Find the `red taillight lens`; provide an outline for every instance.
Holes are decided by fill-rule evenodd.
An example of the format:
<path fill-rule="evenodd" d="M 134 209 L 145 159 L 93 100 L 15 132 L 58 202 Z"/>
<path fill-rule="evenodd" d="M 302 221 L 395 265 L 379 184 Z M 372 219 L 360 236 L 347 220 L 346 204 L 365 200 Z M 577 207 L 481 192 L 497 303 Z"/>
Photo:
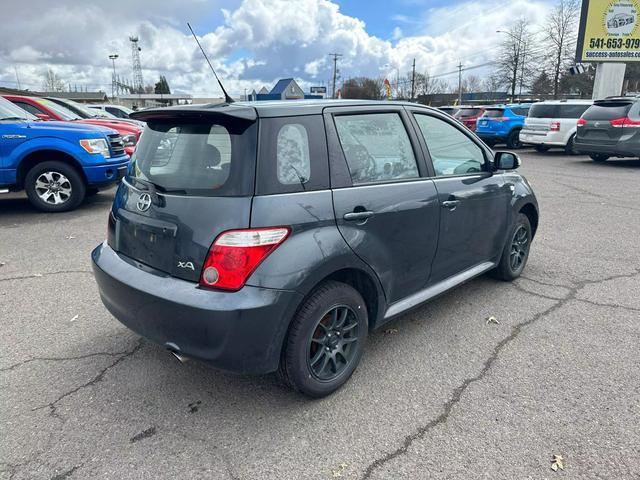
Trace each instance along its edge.
<path fill-rule="evenodd" d="M 555 132 L 561 131 L 560 130 L 560 122 L 556 122 L 558 121 L 554 122 L 551 122 L 550 127 L 550 131 Z"/>
<path fill-rule="evenodd" d="M 212 245 L 204 264 L 200 278 L 200 285 L 204 287 L 215 288 L 227 290 L 238 290 L 243 287 L 248 278 L 263 260 L 285 240 L 291 231 L 288 227 L 278 227 L 276 228 L 266 228 L 235 230 L 224 232 L 218 236 Z"/>
<path fill-rule="evenodd" d="M 610 122 L 611 126 L 620 128 L 623 127 L 633 127 L 637 128 L 640 127 L 640 121 L 636 121 L 631 119 L 627 117 L 623 118 L 622 118 L 611 120 Z"/>
<path fill-rule="evenodd" d="M 581 118 L 580 117 L 577 121 L 577 126 L 583 126 L 587 123 L 585 119 Z"/>

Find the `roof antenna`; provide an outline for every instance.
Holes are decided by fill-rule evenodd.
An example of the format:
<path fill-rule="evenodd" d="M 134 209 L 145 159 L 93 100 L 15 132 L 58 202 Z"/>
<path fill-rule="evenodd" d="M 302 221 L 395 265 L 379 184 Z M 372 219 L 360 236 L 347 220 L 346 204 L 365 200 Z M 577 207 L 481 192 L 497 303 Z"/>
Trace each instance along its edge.
<path fill-rule="evenodd" d="M 190 24 L 187 21 L 187 24 L 192 34 L 202 53 L 209 65 L 218 83 L 224 94 L 225 98 L 225 102 L 229 104 L 235 101 L 229 96 L 224 87 L 222 83 L 216 73 L 213 67 L 196 36 Z"/>

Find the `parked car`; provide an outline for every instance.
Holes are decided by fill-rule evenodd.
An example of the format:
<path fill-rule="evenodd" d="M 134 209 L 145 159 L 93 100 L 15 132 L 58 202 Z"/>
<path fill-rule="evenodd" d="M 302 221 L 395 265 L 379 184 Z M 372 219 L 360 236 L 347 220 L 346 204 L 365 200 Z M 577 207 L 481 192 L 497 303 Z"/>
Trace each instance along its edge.
<path fill-rule="evenodd" d="M 92 104 L 87 106 L 90 108 L 105 111 L 119 118 L 125 119 L 129 119 L 131 114 L 134 113 L 134 110 L 124 106 L 112 104 Z"/>
<path fill-rule="evenodd" d="M 520 132 L 520 142 L 525 145 L 533 145 L 538 152 L 544 152 L 553 147 L 563 148 L 568 155 L 577 153 L 574 145 L 577 119 L 586 111 L 593 102 L 592 100 L 552 100 L 533 104 L 530 109 L 523 128 Z"/>
<path fill-rule="evenodd" d="M 531 104 L 508 104 L 488 107 L 482 117 L 477 119 L 476 134 L 490 146 L 503 143 L 509 148 L 516 149 L 521 147 L 519 136 L 520 131 L 523 126 Z"/>
<path fill-rule="evenodd" d="M 615 15 L 607 21 L 607 27 L 610 28 L 616 29 L 622 26 L 635 23 L 635 19 L 634 15 L 625 13 L 621 13 Z"/>
<path fill-rule="evenodd" d="M 21 108 L 43 120 L 51 120 L 75 122 L 102 126 L 114 129 L 120 134 L 126 143 L 125 150 L 128 155 L 132 155 L 135 150 L 135 146 L 142 132 L 142 128 L 136 125 L 132 125 L 117 121 L 101 118 L 82 118 L 77 114 L 65 107 L 45 98 L 13 95 L 4 95 L 5 98 Z"/>
<path fill-rule="evenodd" d="M 455 116 L 458 111 L 459 111 L 460 107 L 456 106 L 440 106 L 442 107 L 437 107 L 438 109 L 439 110 L 453 117 Z"/>
<path fill-rule="evenodd" d="M 312 101 L 239 103 L 150 109 L 133 116 L 148 122 L 131 167 L 117 191 L 109 218 L 107 240 L 92 252 L 93 267 L 102 300 L 109 311 L 125 325 L 182 358 L 194 357 L 231 371 L 256 374 L 278 371 L 281 379 L 301 392 L 316 397 L 331 393 L 347 381 L 360 360 L 370 330 L 476 276 L 489 271 L 503 280 L 512 280 L 522 273 L 538 223 L 537 201 L 527 181 L 514 171 L 521 163 L 514 153 L 491 151 L 471 132 L 439 110 L 408 103 L 359 101 Z"/>
<path fill-rule="evenodd" d="M 453 116 L 462 123 L 468 128 L 472 131 L 476 130 L 477 119 L 483 115 L 485 111 L 485 106 L 470 106 L 466 107 L 461 107 L 459 111 Z"/>
<path fill-rule="evenodd" d="M 88 124 L 51 121 L 42 121 L 5 99 L 0 98 L 0 193 L 25 189 L 31 205 L 45 212 L 60 212 L 74 209 L 82 202 L 86 194 L 111 185 L 123 176 L 129 164 L 129 156 L 125 153 L 121 136 L 114 130 Z"/>
<path fill-rule="evenodd" d="M 115 124 L 135 125 L 141 128 L 144 128 L 144 122 L 128 118 L 119 118 L 104 110 L 97 110 L 80 103 L 72 100 L 54 97 L 44 97 L 70 110 L 83 119 L 89 118 L 106 119 Z"/>
<path fill-rule="evenodd" d="M 595 161 L 604 161 L 611 157 L 640 157 L 640 98 L 634 97 L 611 97 L 603 100 L 597 100 L 588 108 L 577 122 L 577 132 L 575 142 L 575 148 L 581 153 L 587 154 Z"/>

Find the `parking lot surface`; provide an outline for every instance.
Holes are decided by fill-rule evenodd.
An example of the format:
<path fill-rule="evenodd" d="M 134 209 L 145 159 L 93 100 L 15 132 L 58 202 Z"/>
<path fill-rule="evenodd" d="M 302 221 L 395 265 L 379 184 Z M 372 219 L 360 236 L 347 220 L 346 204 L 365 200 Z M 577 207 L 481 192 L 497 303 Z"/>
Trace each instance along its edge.
<path fill-rule="evenodd" d="M 0 196 L 0 315 L 2 319 L 2 347 L 0 354 L 0 479 L 158 478 L 271 479 L 342 478 L 374 479 L 407 478 L 521 478 L 640 478 L 640 160 L 595 163 L 586 157 L 524 150 L 522 171 L 532 184 L 540 203 L 540 225 L 523 278 L 509 284 L 483 276 L 398 319 L 371 336 L 362 362 L 347 386 L 324 400 L 308 400 L 280 386 L 273 376 L 249 377 L 226 374 L 194 361 L 182 365 L 162 348 L 146 342 L 118 323 L 101 305 L 91 271 L 89 251 L 103 239 L 113 190 L 95 195 L 75 212 L 45 215 L 32 210 L 23 195 Z M 562 455 L 564 470 L 552 471 L 553 455 Z"/>

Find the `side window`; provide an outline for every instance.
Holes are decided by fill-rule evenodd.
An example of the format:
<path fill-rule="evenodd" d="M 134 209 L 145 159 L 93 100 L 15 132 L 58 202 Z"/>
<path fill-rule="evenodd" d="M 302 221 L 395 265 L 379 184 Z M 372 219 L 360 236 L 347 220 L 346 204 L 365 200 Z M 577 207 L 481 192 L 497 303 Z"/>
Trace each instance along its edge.
<path fill-rule="evenodd" d="M 122 118 L 123 118 L 122 112 L 119 109 L 111 107 L 105 107 L 105 109 L 107 112 L 112 114 L 117 117 Z"/>
<path fill-rule="evenodd" d="M 322 114 L 296 116 L 263 118 L 260 121 L 260 132 L 256 184 L 256 195 L 291 193 L 329 189 L 329 165 L 326 134 Z"/>
<path fill-rule="evenodd" d="M 285 124 L 280 129 L 277 136 L 276 147 L 276 163 L 277 177 L 279 182 L 284 185 L 300 184 L 306 182 L 310 179 L 311 170 L 308 133 L 305 127 L 300 124 Z"/>
<path fill-rule="evenodd" d="M 34 115 L 36 115 L 44 113 L 39 109 L 32 105 L 28 103 L 17 101 L 13 103 L 22 109 Z"/>
<path fill-rule="evenodd" d="M 558 118 L 562 118 L 577 119 L 583 114 L 590 105 L 586 104 L 567 104 L 559 106 Z"/>
<path fill-rule="evenodd" d="M 419 174 L 415 157 L 408 134 L 398 113 L 375 113 L 376 114 L 340 115 L 334 117 L 337 131 L 354 185 L 360 184 L 418 178 Z"/>
<path fill-rule="evenodd" d="M 415 114 L 415 118 L 425 141 L 435 170 L 436 176 L 461 175 L 480 172 L 486 170 L 485 158 L 483 150 L 467 136 L 454 126 L 438 118 L 422 114 Z"/>
<path fill-rule="evenodd" d="M 517 107 L 513 108 L 511 108 L 512 112 L 516 115 L 523 116 L 527 117 L 529 110 L 529 108 Z"/>

